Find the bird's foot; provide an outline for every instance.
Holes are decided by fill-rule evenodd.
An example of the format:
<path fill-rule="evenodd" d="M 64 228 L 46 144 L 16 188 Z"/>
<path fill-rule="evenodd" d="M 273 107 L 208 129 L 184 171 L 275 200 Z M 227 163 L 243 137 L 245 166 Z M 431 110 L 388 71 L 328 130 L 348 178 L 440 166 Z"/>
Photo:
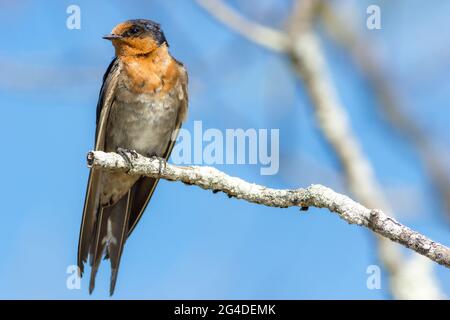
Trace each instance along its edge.
<path fill-rule="evenodd" d="M 127 169 L 126 173 L 129 173 L 134 167 L 131 159 L 132 158 L 135 159 L 138 157 L 138 153 L 134 150 L 121 148 L 119 146 L 117 149 L 117 153 L 124 159 L 128 166 L 128 171 Z M 130 159 L 129 153 L 131 156 L 131 158 Z"/>
<path fill-rule="evenodd" d="M 166 163 L 165 159 L 162 158 L 157 156 L 152 156 L 150 157 L 154 160 L 158 160 L 159 164 L 159 167 L 158 172 L 160 176 L 162 173 L 166 168 Z"/>

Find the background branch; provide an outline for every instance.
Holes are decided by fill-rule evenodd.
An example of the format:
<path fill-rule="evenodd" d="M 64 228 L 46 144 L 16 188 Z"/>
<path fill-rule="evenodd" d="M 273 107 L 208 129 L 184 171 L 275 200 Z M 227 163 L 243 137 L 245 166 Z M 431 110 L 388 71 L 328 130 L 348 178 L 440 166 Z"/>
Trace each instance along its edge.
<path fill-rule="evenodd" d="M 134 157 L 130 152 L 128 155 L 131 162 L 131 166 L 125 161 L 123 157 L 115 153 L 107 153 L 100 151 L 91 151 L 88 155 L 88 166 L 112 170 L 118 170 L 134 175 L 140 175 L 174 181 L 180 181 L 189 185 L 196 185 L 206 190 L 211 190 L 216 193 L 220 191 L 225 193 L 230 197 L 245 200 L 249 202 L 278 208 L 297 207 L 303 208 L 310 207 L 325 208 L 332 212 L 337 213 L 340 218 L 351 224 L 355 224 L 366 227 L 378 234 L 397 242 L 438 263 L 450 268 L 450 249 L 443 245 L 435 242 L 403 225 L 386 215 L 380 210 L 370 210 L 346 196 L 335 192 L 329 188 L 319 185 L 313 185 L 304 189 L 274 189 L 259 185 L 250 183 L 236 177 L 232 177 L 212 167 L 192 166 L 177 166 L 166 163 L 163 159 L 155 158 L 147 158 L 140 155 Z"/>
<path fill-rule="evenodd" d="M 264 47 L 277 52 L 284 52 L 289 46 L 289 38 L 282 32 L 259 24 L 244 17 L 244 16 L 235 14 L 235 11 L 221 1 L 217 0 L 196 0 L 197 3 L 210 13 L 217 19 L 223 23 L 227 24 L 232 29 L 248 39 Z"/>

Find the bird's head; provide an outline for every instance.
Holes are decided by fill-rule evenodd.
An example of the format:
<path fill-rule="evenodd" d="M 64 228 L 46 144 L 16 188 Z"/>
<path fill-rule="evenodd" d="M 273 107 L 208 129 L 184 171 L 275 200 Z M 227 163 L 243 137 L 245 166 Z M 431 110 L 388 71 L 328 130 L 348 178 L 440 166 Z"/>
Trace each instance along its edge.
<path fill-rule="evenodd" d="M 112 30 L 111 34 L 104 36 L 103 39 L 111 40 L 116 50 L 116 55 L 144 55 L 152 52 L 162 46 L 168 46 L 167 41 L 162 30 L 161 29 L 159 24 L 150 20 L 140 19 L 135 20 L 129 20 L 119 24 Z"/>

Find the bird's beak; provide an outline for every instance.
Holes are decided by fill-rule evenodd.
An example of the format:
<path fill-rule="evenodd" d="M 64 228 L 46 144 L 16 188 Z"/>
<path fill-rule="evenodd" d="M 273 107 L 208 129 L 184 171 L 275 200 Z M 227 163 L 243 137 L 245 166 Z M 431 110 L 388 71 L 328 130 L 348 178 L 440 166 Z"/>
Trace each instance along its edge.
<path fill-rule="evenodd" d="M 123 38 L 119 35 L 113 34 L 109 34 L 104 36 L 101 38 L 108 40 L 112 40 L 119 39 Z"/>

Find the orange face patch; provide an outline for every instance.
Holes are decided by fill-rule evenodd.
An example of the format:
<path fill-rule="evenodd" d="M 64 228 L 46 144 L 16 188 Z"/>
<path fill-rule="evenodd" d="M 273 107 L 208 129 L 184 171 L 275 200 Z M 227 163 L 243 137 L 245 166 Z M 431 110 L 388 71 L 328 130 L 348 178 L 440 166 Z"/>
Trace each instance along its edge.
<path fill-rule="evenodd" d="M 116 55 L 120 56 L 139 55 L 148 54 L 158 48 L 158 44 L 149 32 L 148 34 L 141 35 L 137 37 L 126 37 L 115 39 L 112 42 L 116 50 Z M 130 22 L 119 23 L 112 31 L 112 34 L 117 35 L 122 35 L 135 25 Z"/>

